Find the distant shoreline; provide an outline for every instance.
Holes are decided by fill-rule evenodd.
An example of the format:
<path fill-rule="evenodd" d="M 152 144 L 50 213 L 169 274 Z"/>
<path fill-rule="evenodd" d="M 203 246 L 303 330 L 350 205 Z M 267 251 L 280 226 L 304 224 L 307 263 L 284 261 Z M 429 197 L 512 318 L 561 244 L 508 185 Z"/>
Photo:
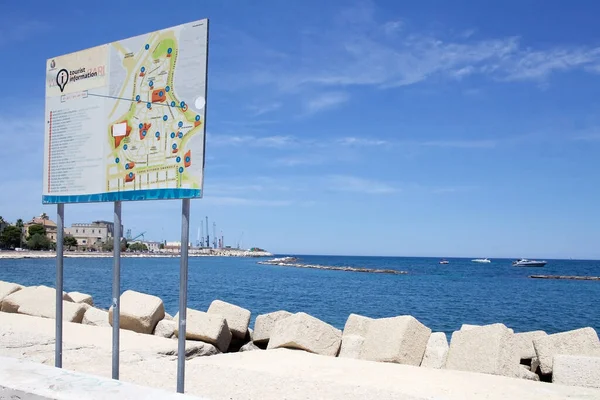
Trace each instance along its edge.
<path fill-rule="evenodd" d="M 271 253 L 264 251 L 252 251 L 232 249 L 206 249 L 199 251 L 190 251 L 187 257 L 229 257 L 252 258 L 273 257 Z M 0 259 L 47 259 L 56 257 L 56 253 L 52 251 L 0 251 Z M 121 258 L 180 258 L 180 253 L 154 253 L 132 252 L 121 252 Z M 113 258 L 113 252 L 88 252 L 64 251 L 63 258 Z"/>

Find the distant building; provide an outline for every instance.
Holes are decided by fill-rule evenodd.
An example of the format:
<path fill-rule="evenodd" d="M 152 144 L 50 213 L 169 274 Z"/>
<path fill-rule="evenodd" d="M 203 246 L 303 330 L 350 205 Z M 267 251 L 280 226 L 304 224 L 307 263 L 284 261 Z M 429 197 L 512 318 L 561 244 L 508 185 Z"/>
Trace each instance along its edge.
<path fill-rule="evenodd" d="M 171 253 L 180 253 L 181 249 L 181 244 L 180 240 L 175 242 L 167 242 L 165 243 L 163 251 Z M 189 248 L 191 248 L 193 244 L 189 243 Z"/>
<path fill-rule="evenodd" d="M 141 242 L 144 244 L 145 244 L 150 252 L 157 252 L 161 250 L 160 247 L 162 243 L 161 242 L 143 241 Z"/>
<path fill-rule="evenodd" d="M 114 223 L 107 221 L 96 221 L 89 223 L 73 223 L 70 228 L 65 228 L 65 235 L 70 235 L 77 239 L 78 247 L 83 248 L 98 248 L 108 242 L 113 240 L 114 230 Z"/>
<path fill-rule="evenodd" d="M 35 217 L 31 220 L 25 223 L 24 222 L 23 230 L 26 237 L 29 235 L 29 228 L 34 225 L 41 225 L 45 227 L 46 235 L 51 242 L 56 243 L 57 227 L 56 223 L 51 220 L 43 214 L 39 217 Z"/>

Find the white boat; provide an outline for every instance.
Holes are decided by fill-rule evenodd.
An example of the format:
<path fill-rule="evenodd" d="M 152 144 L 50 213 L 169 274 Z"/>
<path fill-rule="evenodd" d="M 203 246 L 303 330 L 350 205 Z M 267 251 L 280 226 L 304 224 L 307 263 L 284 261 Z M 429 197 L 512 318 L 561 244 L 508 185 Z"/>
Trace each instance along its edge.
<path fill-rule="evenodd" d="M 520 260 L 513 261 L 512 265 L 514 266 L 527 267 L 542 267 L 546 265 L 547 263 L 546 261 L 542 261 L 523 259 L 518 259 Z"/>
<path fill-rule="evenodd" d="M 439 264 L 449 264 L 449 261 L 448 261 L 444 259 L 443 259 L 439 261 Z"/>
<path fill-rule="evenodd" d="M 491 261 L 487 258 L 483 258 L 485 259 L 473 259 L 472 262 L 481 263 L 491 263 Z"/>

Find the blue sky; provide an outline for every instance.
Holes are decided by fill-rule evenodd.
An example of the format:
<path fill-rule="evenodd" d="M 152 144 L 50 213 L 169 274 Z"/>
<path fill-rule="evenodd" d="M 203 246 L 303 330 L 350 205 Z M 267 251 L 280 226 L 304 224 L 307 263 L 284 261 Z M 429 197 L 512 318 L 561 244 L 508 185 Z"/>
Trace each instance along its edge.
<path fill-rule="evenodd" d="M 423 1 L 419 2 L 373 1 L 200 1 L 166 9 L 164 0 L 129 3 L 65 1 L 53 3 L 12 2 L 4 6 L 0 21 L 1 86 L 0 121 L 0 215 L 12 221 L 46 212 L 54 218 L 56 206 L 41 206 L 42 179 L 45 59 L 201 18 L 210 18 L 210 39 L 205 198 L 192 201 L 191 232 L 193 239 L 206 214 L 224 232 L 226 244 L 235 245 L 243 231 L 243 247 L 260 246 L 277 253 L 493 257 L 600 258 L 598 160 L 600 143 L 600 31 L 596 20 L 600 7 L 596 2 L 506 1 L 493 5 L 478 1 Z M 146 239 L 179 240 L 180 231 L 180 201 L 123 203 L 123 223 L 135 233 L 146 231 Z M 66 224 L 97 219 L 112 219 L 112 204 L 66 205 Z"/>

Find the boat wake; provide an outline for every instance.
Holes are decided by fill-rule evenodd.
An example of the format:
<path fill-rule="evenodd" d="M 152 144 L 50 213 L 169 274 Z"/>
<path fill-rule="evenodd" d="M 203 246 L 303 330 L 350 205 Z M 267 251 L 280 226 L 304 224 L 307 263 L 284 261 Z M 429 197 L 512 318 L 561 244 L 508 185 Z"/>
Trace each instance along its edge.
<path fill-rule="evenodd" d="M 383 269 L 363 268 L 347 266 L 334 266 L 316 265 L 299 263 L 297 258 L 293 257 L 284 257 L 282 258 L 277 258 L 265 261 L 259 261 L 258 264 L 300 268 L 304 268 L 326 270 L 331 270 L 352 272 L 375 273 L 400 275 L 407 274 L 407 272 L 390 269 Z"/>

